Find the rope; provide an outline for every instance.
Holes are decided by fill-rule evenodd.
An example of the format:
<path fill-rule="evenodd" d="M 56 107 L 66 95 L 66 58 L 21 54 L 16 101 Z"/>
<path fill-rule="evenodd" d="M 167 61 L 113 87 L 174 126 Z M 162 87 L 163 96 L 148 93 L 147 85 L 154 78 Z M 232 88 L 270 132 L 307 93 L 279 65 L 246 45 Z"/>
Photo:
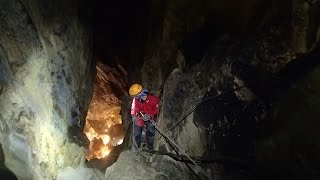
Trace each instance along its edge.
<path fill-rule="evenodd" d="M 190 114 L 194 112 L 199 105 L 207 101 L 216 99 L 217 98 L 226 94 L 228 94 L 232 92 L 234 92 L 241 89 L 246 86 L 241 86 L 239 87 L 225 92 L 206 99 L 201 101 L 195 106 L 180 120 L 176 124 L 169 128 L 168 129 L 165 133 L 169 132 L 170 131 L 176 127 L 187 118 Z M 160 136 L 159 140 L 161 138 Z"/>
<path fill-rule="evenodd" d="M 209 164 L 212 163 L 222 163 L 226 162 L 229 163 L 245 165 L 250 163 L 250 161 L 252 158 L 250 160 L 246 159 L 237 158 L 230 156 L 226 156 L 220 155 L 218 156 L 217 156 L 209 158 L 210 157 L 193 156 L 191 157 L 195 162 L 200 164 L 203 163 Z M 169 152 L 152 150 L 152 151 L 143 149 L 142 151 L 146 151 L 145 152 L 157 155 L 165 155 L 169 156 L 177 161 L 185 162 L 188 163 L 192 163 L 186 156 L 172 153 Z"/>
<path fill-rule="evenodd" d="M 170 138 L 164 134 L 160 128 L 158 128 L 156 124 L 153 120 L 149 120 L 149 121 L 155 128 L 159 133 L 160 135 L 164 137 L 167 142 L 168 142 L 171 147 L 173 147 L 173 148 L 177 155 L 179 155 L 179 152 L 182 152 L 183 155 L 193 164 L 205 175 L 210 179 L 210 176 L 203 170 L 201 166 L 200 166 L 189 156 L 183 151 L 181 151 L 181 147 L 180 149 L 179 146 Z M 191 171 L 197 175 L 197 173 L 192 170 L 190 167 Z M 198 178 L 200 179 L 199 175 Z"/>
<path fill-rule="evenodd" d="M 191 113 L 195 111 L 195 110 L 200 104 L 210 100 L 215 99 L 226 94 L 242 89 L 245 86 L 241 86 L 239 87 L 215 96 L 207 98 L 207 99 L 201 101 L 195 106 L 180 120 L 176 124 L 169 128 L 166 132 L 162 132 L 156 125 L 155 122 L 151 121 L 150 121 L 154 126 L 155 128 L 159 133 L 161 135 L 159 139 L 156 140 L 158 140 L 162 137 L 164 137 L 167 143 L 171 146 L 178 156 L 180 156 L 179 153 L 180 148 L 177 145 L 177 144 L 168 137 L 165 134 L 173 129 L 183 122 Z M 209 178 L 211 176 L 208 176 L 206 172 L 190 157 L 185 153 L 183 151 L 184 156 L 187 157 L 188 161 L 195 165 L 197 167 Z M 197 175 L 192 169 L 188 166 L 192 171 L 194 173 Z"/>

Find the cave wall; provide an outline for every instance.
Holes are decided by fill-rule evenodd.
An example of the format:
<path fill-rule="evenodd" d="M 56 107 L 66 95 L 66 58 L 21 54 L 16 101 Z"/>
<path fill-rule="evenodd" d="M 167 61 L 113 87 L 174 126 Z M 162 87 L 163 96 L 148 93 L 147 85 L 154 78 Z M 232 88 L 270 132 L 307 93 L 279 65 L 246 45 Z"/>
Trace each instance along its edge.
<path fill-rule="evenodd" d="M 0 132 L 1 142 L 5 156 L 5 165 L 21 179 L 54 179 L 59 170 L 67 166 L 75 166 L 80 164 L 85 155 L 85 149 L 71 141 L 68 136 L 68 127 L 77 126 L 84 120 L 92 92 L 92 82 L 94 71 L 94 63 L 91 58 L 91 35 L 87 25 L 79 15 L 79 3 L 75 1 L 30 1 L 6 0 L 0 2 L 1 25 L 0 30 L 0 83 L 1 96 L 0 105 Z"/>
<path fill-rule="evenodd" d="M 164 9 L 162 13 L 152 14 L 154 19 L 162 17 L 162 24 L 161 31 L 150 31 L 145 41 L 150 47 L 146 52 L 144 64 L 139 75 L 134 77 L 141 78 L 143 84 L 153 90 L 157 94 L 161 95 L 161 90 L 164 85 L 167 78 L 175 68 L 180 68 L 183 72 L 195 71 L 193 67 L 202 65 L 198 63 L 205 57 L 212 58 L 215 56 L 221 60 L 229 58 L 233 61 L 237 60 L 263 70 L 267 73 L 274 74 L 278 72 L 290 61 L 298 56 L 302 53 L 307 53 L 317 46 L 319 39 L 319 26 L 318 22 L 315 20 L 319 13 L 316 13 L 319 6 L 318 2 L 286 1 L 281 2 L 273 1 L 254 0 L 246 3 L 232 3 L 223 1 L 203 1 L 199 2 L 183 1 L 176 0 L 168 2 L 164 4 Z M 210 68 L 206 68 L 207 71 L 213 71 Z M 245 4 L 250 4 L 250 6 L 245 6 Z M 209 67 L 213 66 L 209 63 Z M 210 78 L 205 78 L 205 81 Z"/>
<path fill-rule="evenodd" d="M 226 152 L 235 157 L 243 157 L 251 152 L 260 154 L 258 163 L 266 161 L 268 152 L 263 151 L 255 152 L 253 141 L 258 141 L 258 149 L 271 144 L 270 153 L 276 153 L 280 157 L 291 144 L 287 142 L 288 136 L 279 135 L 279 131 L 286 132 L 300 145 L 304 143 L 305 136 L 301 136 L 291 125 L 290 119 L 298 124 L 302 124 L 298 110 L 296 116 L 288 116 L 287 112 L 291 105 L 289 100 L 301 94 L 300 88 L 314 91 L 316 71 L 305 76 L 312 79 L 312 84 L 300 82 L 298 90 L 289 85 L 278 93 L 274 79 L 280 78 L 278 72 L 286 68 L 288 63 L 319 47 L 319 2 L 291 0 L 282 1 L 252 0 L 241 2 L 236 2 L 218 0 L 214 1 L 150 1 L 144 6 L 149 9 L 138 16 L 144 18 L 137 25 L 131 24 L 138 38 L 131 40 L 125 56 L 120 56 L 120 61 L 128 71 L 129 83 L 140 82 L 157 95 L 162 96 L 162 106 L 158 124 L 166 131 L 202 100 L 220 94 L 234 88 L 245 85 L 241 91 L 231 92 L 215 101 L 211 101 L 202 105 L 175 129 L 167 132 L 189 155 L 213 158 L 212 154 Z M 94 64 L 91 59 L 91 36 L 86 16 L 83 11 L 83 1 L 71 1 L 7 0 L 1 1 L 0 12 L 1 23 L 0 30 L 0 48 L 1 142 L 5 156 L 5 165 L 22 179 L 53 179 L 59 170 L 65 167 L 78 165 L 84 157 L 84 149 L 71 141 L 67 135 L 69 126 L 77 127 L 84 118 L 92 92 L 91 87 L 94 71 Z M 122 100 L 122 114 L 127 132 L 131 130 L 129 110 L 131 98 L 125 96 Z M 305 154 L 300 154 L 306 149 L 291 152 L 307 167 L 314 167 Z M 173 151 L 158 135 L 156 148 Z M 283 122 L 282 130 L 277 129 L 271 134 L 272 127 L 263 124 Z M 256 134 L 260 127 L 265 127 L 265 137 L 258 139 Z M 283 151 L 274 149 L 285 142 L 289 145 Z M 316 151 L 317 147 L 316 142 L 310 141 L 311 151 Z M 130 131 L 123 142 L 126 148 L 129 143 Z M 267 162 L 272 166 L 279 159 L 275 158 Z M 167 167 L 175 168 L 175 163 L 169 162 Z M 236 148 L 242 148 L 238 154 L 234 154 Z M 219 168 L 223 172 L 228 172 L 226 167 Z M 305 99 L 296 99 L 302 105 Z M 216 169 L 208 164 L 207 169 Z M 289 91 L 285 99 L 280 98 Z"/>
<path fill-rule="evenodd" d="M 260 168 L 269 172 L 269 175 L 262 179 L 266 179 L 273 175 L 277 175 L 279 178 L 302 179 L 319 179 L 319 169 L 316 162 L 319 162 L 320 158 L 318 153 L 320 145 L 318 141 L 319 135 L 318 130 L 320 125 L 317 119 L 319 115 L 319 70 L 320 66 L 318 65 L 310 71 L 293 83 L 287 92 L 280 101 L 276 107 L 271 120 L 266 122 L 262 130 L 264 133 L 257 146 L 257 161 Z M 320 55 L 318 54 L 315 59 L 318 61 Z M 312 61 L 314 59 L 307 59 L 308 61 Z"/>
<path fill-rule="evenodd" d="M 263 64 L 268 71 L 275 72 L 282 68 L 289 61 L 295 58 L 297 54 L 305 53 L 315 48 L 319 40 L 319 22 L 316 20 L 319 15 L 319 2 L 315 1 L 309 2 L 288 0 L 279 2 L 280 1 L 252 0 L 244 2 L 214 1 L 204 1 L 198 2 L 177 0 L 158 4 L 161 8 L 151 5 L 159 3 L 156 1 L 148 7 L 153 9 L 149 15 L 149 21 L 146 19 L 147 24 L 157 23 L 162 26 L 145 26 L 142 31 L 146 33 L 143 39 L 148 48 L 145 49 L 144 64 L 141 70 L 142 75 L 136 76 L 142 78 L 142 82 L 157 92 L 159 92 L 165 81 L 174 68 L 178 67 L 182 69 L 186 69 L 186 63 L 190 67 L 201 60 L 208 52 L 210 47 L 213 47 L 215 41 L 225 35 L 231 35 L 229 42 L 237 45 L 240 49 L 234 51 L 243 57 L 246 61 Z M 252 60 L 244 55 L 253 53 L 256 53 L 256 59 Z M 270 67 L 273 63 L 278 69 Z M 160 66 L 165 66 L 165 68 L 156 68 Z M 182 52 L 183 59 L 179 58 Z M 157 78 L 156 82 L 151 80 Z"/>
<path fill-rule="evenodd" d="M 257 160 L 251 155 L 270 153 L 262 151 L 266 141 L 259 136 L 273 136 L 278 137 L 277 133 L 272 135 L 267 134 L 274 130 L 267 123 L 285 122 L 286 126 L 293 126 L 287 116 L 275 117 L 274 115 L 283 105 L 282 99 L 286 93 L 291 92 L 292 84 L 298 81 L 294 74 L 305 76 L 302 72 L 307 68 L 308 64 L 302 65 L 297 69 L 291 69 L 287 66 L 289 62 L 299 59 L 302 55 L 317 51 L 319 46 L 319 23 L 316 19 L 319 15 L 319 1 L 264 1 L 257 1 L 233 3 L 225 1 L 203 1 L 199 2 L 179 1 L 171 1 L 166 3 L 162 16 L 163 22 L 162 30 L 154 34 L 153 38 L 146 41 L 150 46 L 146 53 L 140 76 L 143 84 L 162 98 L 161 112 L 159 118 L 159 124 L 174 141 L 186 151 L 192 155 L 202 155 L 210 159 L 213 154 L 227 155 L 245 160 L 252 159 Z M 202 105 L 175 129 L 171 131 L 166 131 L 179 120 L 200 101 L 228 91 L 241 86 L 246 86 L 239 91 L 228 93 L 213 101 L 207 102 Z M 242 176 L 239 169 L 233 169 L 233 173 L 227 174 L 230 168 L 220 169 L 225 176 L 232 177 Z M 161 150 L 172 150 L 165 141 L 158 136 L 157 147 Z M 281 160 L 275 157 L 268 161 L 268 156 L 261 155 L 258 164 L 264 161 L 271 162 L 269 167 Z M 283 78 L 279 72 L 284 69 L 289 69 L 292 78 Z M 282 132 L 297 137 L 296 131 L 291 130 Z M 287 142 L 286 150 L 292 147 L 292 143 L 284 139 L 280 139 Z M 303 156 L 298 153 L 301 161 L 306 162 Z M 244 168 L 252 167 L 252 163 L 247 163 Z M 299 140 L 299 146 L 303 146 L 303 140 Z M 277 146 L 270 148 L 275 151 Z M 312 64 L 313 69 L 318 64 Z M 312 165 L 308 162 L 304 166 Z M 306 139 L 311 136 L 302 136 Z M 281 151 L 280 156 L 286 151 Z M 314 145 L 313 151 L 318 145 Z M 295 165 L 300 164 L 296 160 Z M 303 121 L 301 117 L 299 121 Z"/>

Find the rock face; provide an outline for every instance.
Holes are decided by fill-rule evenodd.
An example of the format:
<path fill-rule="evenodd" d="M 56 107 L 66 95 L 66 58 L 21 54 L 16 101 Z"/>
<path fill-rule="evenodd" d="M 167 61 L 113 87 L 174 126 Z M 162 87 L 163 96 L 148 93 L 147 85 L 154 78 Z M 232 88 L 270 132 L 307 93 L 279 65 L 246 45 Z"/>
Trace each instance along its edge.
<path fill-rule="evenodd" d="M 267 121 L 263 127 L 263 135 L 257 146 L 257 161 L 259 166 L 264 170 L 268 169 L 269 175 L 265 177 L 261 176 L 257 178 L 262 179 L 267 179 L 271 176 L 277 175 L 280 178 L 301 179 L 305 178 L 310 179 L 317 179 L 320 177 L 318 173 L 319 169 L 317 163 L 320 159 L 319 153 L 315 153 L 319 150 L 319 143 L 316 139 L 320 138 L 317 130 L 320 125 L 317 119 L 319 115 L 319 70 L 320 66 L 318 64 L 315 68 L 296 81 L 283 96 L 275 109 L 273 117 L 271 120 Z M 315 59 L 319 60 L 319 52 Z M 312 61 L 312 59 L 308 57 L 307 61 Z"/>
<path fill-rule="evenodd" d="M 78 124 L 84 118 L 92 90 L 93 64 L 91 60 L 90 44 L 90 36 L 89 32 L 78 19 L 77 8 L 63 1 L 52 2 L 32 1 L 5 0 L 0 2 L 1 23 L 0 28 L 0 98 L 0 139 L 5 157 L 5 164 L 19 179 L 54 179 L 59 169 L 66 167 L 80 164 L 84 157 L 85 149 L 72 142 L 68 137 L 68 127 Z"/>
<path fill-rule="evenodd" d="M 201 156 L 206 159 L 225 159 L 218 164 L 204 165 L 217 175 L 232 179 L 243 179 L 250 177 L 264 178 L 265 170 L 271 167 L 279 161 L 290 162 L 288 158 L 295 156 L 298 160 L 294 164 L 273 172 L 270 178 L 275 177 L 283 170 L 284 174 L 295 170 L 299 175 L 315 178 L 318 177 L 310 172 L 316 171 L 312 160 L 303 153 L 310 152 L 305 149 L 301 149 L 305 144 L 306 136 L 299 136 L 302 132 L 297 132 L 290 124 L 291 118 L 293 123 L 300 127 L 303 118 L 299 116 L 299 110 L 294 113 L 296 118 L 286 116 L 289 106 L 284 105 L 283 97 L 289 92 L 294 94 L 298 93 L 292 87 L 299 79 L 306 76 L 303 72 L 309 72 L 318 67 L 318 63 L 312 63 L 309 58 L 300 55 L 311 53 L 319 54 L 319 23 L 316 19 L 319 15 L 319 1 L 311 2 L 289 1 L 284 2 L 256 1 L 252 0 L 249 7 L 245 7 L 241 4 L 235 4 L 219 1 L 212 2 L 192 3 L 188 1 L 171 1 L 165 5 L 163 16 L 162 32 L 149 31 L 156 38 L 147 40 L 153 46 L 146 54 L 141 76 L 143 84 L 162 97 L 162 106 L 158 124 L 184 151 L 193 156 Z M 164 139 L 157 136 L 157 149 L 163 151 L 173 151 Z M 289 62 L 296 62 L 301 60 L 306 63 L 299 68 L 293 69 Z M 314 141 L 308 141 L 308 146 L 314 153 L 318 146 Z M 247 170 L 255 166 L 263 167 L 255 172 Z M 302 165 L 305 169 L 299 172 L 294 167 Z M 195 111 L 186 116 L 201 101 L 205 101 L 199 105 Z M 310 109 L 310 114 L 317 106 L 315 102 Z M 186 117 L 177 127 L 173 128 L 176 123 Z M 271 157 L 272 152 L 277 153 L 279 157 Z M 262 165 L 265 161 L 269 163 L 267 167 Z M 287 109 L 281 114 L 278 109 Z M 264 146 L 271 149 L 264 152 Z M 241 87 L 237 92 L 231 90 Z M 239 173 L 247 171 L 248 175 Z M 276 127 L 284 125 L 280 130 Z M 206 101 L 207 97 L 214 99 Z M 275 149 L 282 146 L 282 150 Z M 282 72 L 287 71 L 287 76 Z M 314 118 L 309 118 L 311 123 Z M 286 153 L 291 154 L 282 157 Z M 294 139 L 291 143 L 290 137 Z M 307 129 L 311 128 L 306 124 Z"/>
<path fill-rule="evenodd" d="M 116 163 L 111 166 L 106 170 L 105 177 L 107 179 L 120 179 L 124 180 L 139 179 L 146 180 L 157 179 L 162 180 L 171 179 L 175 180 L 182 179 L 187 179 L 191 176 L 187 170 L 187 167 L 182 163 L 180 163 L 171 158 L 167 156 L 155 156 L 153 162 L 145 162 L 143 157 L 139 155 L 135 155 L 128 151 L 123 151 L 120 156 Z"/>
<path fill-rule="evenodd" d="M 201 99 L 201 91 L 198 87 L 193 80 L 191 75 L 183 73 L 180 69 L 175 69 L 172 74 L 168 78 L 164 88 L 164 93 L 162 97 L 162 101 L 161 112 L 158 119 L 159 121 L 159 125 L 163 131 L 167 132 L 166 135 L 174 139 L 178 146 L 189 155 L 196 156 L 202 156 L 205 150 L 206 138 L 204 132 L 201 128 L 196 126 L 193 121 L 193 113 L 187 117 L 186 121 L 182 122 L 180 127 L 172 127 L 188 113 Z M 172 148 L 166 143 L 164 138 L 162 138 L 161 141 L 156 141 L 160 147 L 158 148 L 165 151 L 172 151 Z"/>
<path fill-rule="evenodd" d="M 142 13 L 145 19 L 139 22 L 144 28 L 133 28 L 139 36 L 137 43 L 131 42 L 133 49 L 119 45 L 128 49 L 126 60 L 115 58 L 127 70 L 129 83 L 137 83 L 140 79 L 143 85 L 162 98 L 158 125 L 187 154 L 198 159 L 201 166 L 214 179 L 274 179 L 278 177 L 284 179 L 290 175 L 290 179 L 318 179 L 319 143 L 318 122 L 319 78 L 319 1 L 305 1 L 249 0 L 242 2 L 220 0 L 214 1 L 208 0 L 200 1 L 184 0 L 162 1 L 147 2 L 148 11 Z M 81 169 L 89 173 L 94 172 L 88 168 L 74 168 L 84 160 L 85 148 L 78 145 L 84 142 L 80 140 L 83 123 L 92 93 L 92 81 L 94 73 L 94 65 L 91 59 L 91 37 L 83 10 L 83 1 L 1 0 L 0 5 L 0 138 L 5 160 L 1 154 L 1 169 L 5 164 L 19 179 L 55 179 L 59 171 L 77 173 L 77 169 Z M 152 163 L 146 163 L 125 150 L 120 156 L 117 162 L 106 170 L 105 179 L 195 179 L 193 175 L 186 164 L 174 160 L 164 155 L 157 155 Z M 126 131 L 123 147 L 127 148 L 130 144 L 131 123 L 129 111 L 131 98 L 127 97 L 121 98 L 121 113 Z M 156 150 L 174 153 L 172 147 L 158 134 L 156 138 Z M 121 30 L 117 36 L 122 37 Z"/>

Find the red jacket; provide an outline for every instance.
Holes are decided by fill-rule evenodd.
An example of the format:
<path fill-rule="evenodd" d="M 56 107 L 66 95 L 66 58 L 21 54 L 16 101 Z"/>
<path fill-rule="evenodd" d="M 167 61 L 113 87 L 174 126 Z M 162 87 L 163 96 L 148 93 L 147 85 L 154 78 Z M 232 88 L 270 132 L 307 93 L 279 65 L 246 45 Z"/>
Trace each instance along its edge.
<path fill-rule="evenodd" d="M 147 97 L 146 101 L 142 102 L 135 98 L 133 100 L 131 108 L 131 115 L 133 115 L 137 117 L 138 118 L 137 123 L 138 126 L 144 126 L 144 122 L 141 118 L 140 114 L 138 113 L 141 111 L 146 114 L 149 114 L 154 121 L 155 119 L 155 115 L 159 113 L 159 103 L 160 99 L 154 95 L 152 94 L 148 94 Z"/>

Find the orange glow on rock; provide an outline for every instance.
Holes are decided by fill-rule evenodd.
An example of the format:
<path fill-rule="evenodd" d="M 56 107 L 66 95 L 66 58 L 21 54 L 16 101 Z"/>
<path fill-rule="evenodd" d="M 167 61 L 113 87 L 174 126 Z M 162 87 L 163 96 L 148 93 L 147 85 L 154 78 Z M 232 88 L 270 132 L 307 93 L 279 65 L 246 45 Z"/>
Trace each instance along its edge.
<path fill-rule="evenodd" d="M 120 104 L 120 100 L 114 95 L 113 88 L 121 90 L 123 94 L 126 93 L 126 84 L 121 78 L 125 77 L 120 75 L 116 70 L 98 62 L 96 68 L 97 66 L 97 75 L 94 84 L 93 95 L 88 111 L 86 119 L 86 123 L 83 131 L 86 135 L 90 142 L 89 151 L 87 157 L 88 161 L 95 158 L 99 159 L 108 156 L 115 146 L 119 145 L 123 142 L 124 135 L 120 113 L 121 108 Z"/>
<path fill-rule="evenodd" d="M 106 134 L 101 135 L 99 137 L 103 140 L 103 144 L 107 145 L 110 141 L 110 136 Z"/>
<path fill-rule="evenodd" d="M 107 157 L 105 156 L 109 155 L 110 151 L 108 147 L 109 146 L 105 146 L 101 148 L 100 153 L 101 151 L 101 156 L 103 157 Z"/>

